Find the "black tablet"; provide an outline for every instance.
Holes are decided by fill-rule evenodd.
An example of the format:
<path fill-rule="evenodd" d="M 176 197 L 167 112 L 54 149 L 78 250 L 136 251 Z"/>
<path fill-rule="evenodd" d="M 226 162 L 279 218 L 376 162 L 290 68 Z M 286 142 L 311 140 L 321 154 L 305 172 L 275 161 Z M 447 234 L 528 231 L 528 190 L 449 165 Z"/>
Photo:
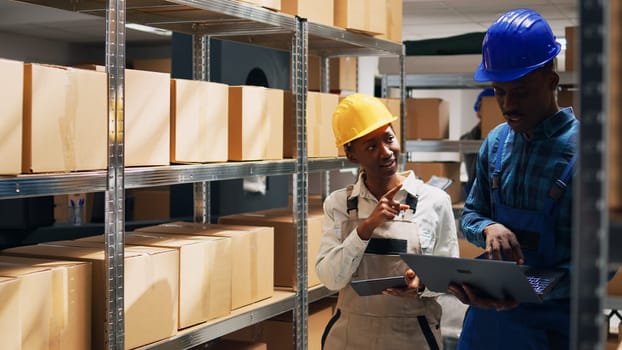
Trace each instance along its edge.
<path fill-rule="evenodd" d="M 358 295 L 363 296 L 377 295 L 382 293 L 385 290 L 389 288 L 406 288 L 407 286 L 404 276 L 391 276 L 393 277 L 388 277 L 368 279 L 353 281 L 351 283 L 352 288 L 356 291 Z"/>

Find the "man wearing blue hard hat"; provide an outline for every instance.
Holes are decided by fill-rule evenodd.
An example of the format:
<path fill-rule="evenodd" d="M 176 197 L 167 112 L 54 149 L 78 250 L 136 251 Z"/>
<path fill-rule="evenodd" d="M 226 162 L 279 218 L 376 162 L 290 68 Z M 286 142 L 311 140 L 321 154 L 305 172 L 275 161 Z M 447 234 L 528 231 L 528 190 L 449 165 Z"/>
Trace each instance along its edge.
<path fill-rule="evenodd" d="M 513 261 L 530 266 L 570 268 L 571 248 L 572 176 L 576 159 L 576 140 L 580 126 L 571 108 L 559 108 L 555 94 L 560 79 L 555 70 L 555 58 L 560 51 L 560 46 L 546 20 L 538 13 L 529 9 L 514 9 L 503 14 L 489 28 L 482 43 L 482 61 L 474 75 L 475 81 L 490 82 L 506 122 L 493 129 L 484 141 L 478 155 L 475 180 L 465 203 L 461 226 L 466 238 L 486 251 L 482 258 Z M 565 349 L 569 347 L 570 301 L 569 272 L 539 304 L 519 303 L 513 300 L 496 300 L 486 297 L 467 285 L 451 285 L 448 290 L 463 302 L 470 305 L 466 314 L 458 349 Z"/>

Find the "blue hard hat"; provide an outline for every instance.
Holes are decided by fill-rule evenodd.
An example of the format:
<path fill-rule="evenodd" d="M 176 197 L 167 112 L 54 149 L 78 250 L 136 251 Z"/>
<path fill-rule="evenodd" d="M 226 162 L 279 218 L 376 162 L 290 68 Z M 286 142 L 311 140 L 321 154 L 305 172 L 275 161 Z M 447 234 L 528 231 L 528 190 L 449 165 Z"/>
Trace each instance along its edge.
<path fill-rule="evenodd" d="M 530 9 L 515 9 L 507 12 L 497 19 L 489 28 L 483 40 L 482 49 L 482 61 L 474 74 L 474 80 L 481 82 L 495 81 L 500 82 L 513 81 L 545 65 L 557 56 L 561 49 L 561 45 L 556 39 L 548 23 L 540 14 Z"/>
<path fill-rule="evenodd" d="M 494 96 L 495 94 L 494 89 L 492 88 L 486 88 L 479 93 L 474 104 L 473 108 L 475 112 L 479 112 L 481 106 L 482 98 L 485 96 Z"/>

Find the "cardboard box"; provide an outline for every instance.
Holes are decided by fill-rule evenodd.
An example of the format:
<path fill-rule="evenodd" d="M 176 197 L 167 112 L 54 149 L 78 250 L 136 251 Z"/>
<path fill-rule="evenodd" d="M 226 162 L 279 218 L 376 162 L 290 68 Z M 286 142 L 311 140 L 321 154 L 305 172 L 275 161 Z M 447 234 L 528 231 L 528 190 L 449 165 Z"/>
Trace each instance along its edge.
<path fill-rule="evenodd" d="M 172 60 L 171 58 L 156 58 L 154 59 L 135 59 L 131 61 L 131 67 L 126 67 L 132 69 L 139 70 L 166 73 L 171 74 Z"/>
<path fill-rule="evenodd" d="M 445 191 L 450 195 L 452 203 L 460 202 L 463 198 L 463 192 L 460 180 L 460 162 L 409 162 L 405 165 L 407 170 L 413 170 L 417 176 L 425 182 L 429 181 L 431 177 L 435 175 L 451 179 L 453 182 Z"/>
<path fill-rule="evenodd" d="M 278 208 L 246 213 L 223 216 L 219 217 L 219 223 L 223 224 L 265 226 L 274 227 L 274 286 L 285 287 L 297 290 L 297 275 L 296 271 L 297 251 L 297 228 L 294 223 L 292 210 L 288 208 Z M 315 270 L 315 258 L 318 254 L 322 231 L 322 225 L 323 213 L 309 211 L 307 219 L 307 279 L 309 287 L 321 284 Z"/>
<path fill-rule="evenodd" d="M 357 86 L 358 68 L 358 61 L 357 57 L 338 57 L 329 59 L 329 91 L 333 92 L 346 91 L 356 92 L 358 90 Z M 308 58 L 308 91 L 321 91 L 321 70 L 320 57 L 311 55 Z"/>
<path fill-rule="evenodd" d="M 233 161 L 261 160 L 283 159 L 283 127 L 284 119 L 283 109 L 284 91 L 255 86 L 230 86 L 229 91 L 228 158 Z"/>
<path fill-rule="evenodd" d="M 620 268 L 619 267 L 615 274 L 611 280 L 609 280 L 607 290 L 608 288 L 608 295 L 613 296 L 622 297 L 622 272 Z"/>
<path fill-rule="evenodd" d="M 262 342 L 255 342 L 236 340 L 221 339 L 217 339 L 216 341 L 209 343 L 209 350 L 267 350 L 267 344 Z"/>
<path fill-rule="evenodd" d="M 580 46 L 579 42 L 580 36 L 579 37 L 578 27 L 565 27 L 566 48 L 565 55 L 565 71 L 573 71 L 578 70 L 578 62 L 575 63 L 578 57 L 577 56 L 578 52 L 577 50 Z M 612 1 L 613 4 L 616 1 Z"/>
<path fill-rule="evenodd" d="M 477 246 L 471 243 L 468 240 L 461 238 L 459 240 L 458 238 L 460 257 L 463 258 L 475 258 L 484 253 L 485 251 L 484 249 Z"/>
<path fill-rule="evenodd" d="M 273 252 L 274 230 L 270 228 L 195 223 L 178 221 L 159 225 L 141 228 L 136 232 L 151 232 L 202 236 L 227 237 L 231 239 L 231 248 L 233 252 L 231 288 L 231 310 L 236 309 L 273 296 L 273 277 L 272 272 L 274 268 Z"/>
<path fill-rule="evenodd" d="M 575 99 L 575 94 L 580 93 L 576 90 L 561 90 L 563 91 L 558 91 L 557 96 L 558 103 L 559 107 L 572 107 L 576 117 L 580 119 L 578 102 L 579 96 L 577 95 Z"/>
<path fill-rule="evenodd" d="M 399 142 L 402 142 L 401 127 L 401 117 L 400 98 L 379 98 L 387 107 L 393 116 L 397 116 L 399 118 L 392 123 L 392 127 Z"/>
<path fill-rule="evenodd" d="M 226 162 L 228 157 L 228 122 L 226 117 L 228 113 L 228 86 L 224 84 L 202 81 L 174 79 L 171 82 L 171 163 L 183 163 Z"/>
<path fill-rule="evenodd" d="M 493 96 L 483 96 L 480 108 L 481 120 L 481 135 L 482 139 L 485 139 L 489 132 L 501 123 L 505 123 L 506 121 L 503 116 L 502 112 L 495 97 Z"/>
<path fill-rule="evenodd" d="M 126 190 L 127 198 L 133 198 L 133 208 L 130 219 L 135 221 L 154 220 L 166 220 L 170 218 L 170 189 L 167 185 L 160 187 L 155 187 L 135 189 L 130 189 Z"/>
<path fill-rule="evenodd" d="M 50 332 L 54 325 L 53 312 L 52 274 L 50 269 L 42 267 L 20 266 L 5 266 L 0 266 L 0 276 L 17 278 L 19 283 L 17 292 L 19 315 L 16 319 L 20 321 L 19 325 L 21 334 L 21 349 L 50 349 Z M 2 302 L 3 306 L 5 301 L 3 298 Z M 10 301 L 6 305 L 11 305 Z"/>
<path fill-rule="evenodd" d="M 232 257 L 231 240 L 226 238 L 201 236 L 200 239 L 191 236 L 141 231 L 126 232 L 125 239 L 125 244 L 129 246 L 136 245 L 168 248 L 177 250 L 179 258 L 178 266 L 179 284 L 178 294 L 179 312 L 179 330 L 209 320 L 230 314 L 231 302 Z M 87 241 L 103 243 L 104 238 L 103 234 L 82 239 Z"/>
<path fill-rule="evenodd" d="M 24 101 L 22 172 L 27 173 L 52 172 L 62 172 L 105 169 L 107 165 L 107 129 L 108 125 L 107 104 L 107 77 L 105 73 L 96 71 L 38 64 L 25 64 L 24 69 Z"/>
<path fill-rule="evenodd" d="M 307 92 L 307 99 L 306 123 L 307 133 L 307 155 L 309 158 L 326 157 L 337 157 L 337 150 L 332 129 L 332 114 L 336 108 L 339 101 L 339 96 L 335 94 L 331 94 L 314 92 Z M 284 143 L 283 154 L 285 158 L 296 158 L 297 147 L 294 133 L 296 116 L 292 104 L 292 96 L 289 92 L 285 94 L 284 105 Z"/>
<path fill-rule="evenodd" d="M 147 166 L 170 165 L 170 74 L 155 72 L 125 69 L 125 166 L 129 167 L 136 166 Z"/>
<path fill-rule="evenodd" d="M 2 339 L 2 345 L 4 349 L 11 350 L 22 350 L 21 341 L 22 337 L 21 328 L 22 323 L 19 304 L 20 295 L 19 290 L 19 282 L 17 278 L 7 277 L 0 277 L 0 300 L 2 300 L 2 308 L 0 308 L 0 339 Z"/>
<path fill-rule="evenodd" d="M 281 9 L 281 0 L 239 0 L 239 1 L 251 4 L 273 10 L 278 11 L 282 10 Z M 288 1 L 290 0 L 285 0 Z"/>
<path fill-rule="evenodd" d="M 333 0 L 286 0 L 281 2 L 281 11 L 288 14 L 305 18 L 310 22 L 322 24 L 329 26 L 333 26 Z"/>
<path fill-rule="evenodd" d="M 378 36 L 378 38 L 402 44 L 402 33 L 403 11 L 403 7 L 402 0 L 385 0 L 386 6 L 386 28 L 385 33 Z"/>
<path fill-rule="evenodd" d="M 20 174 L 22 167 L 22 140 L 24 76 L 24 66 L 23 62 L 4 59 L 0 59 L 0 74 L 3 78 L 3 84 L 0 84 L 0 119 L 0 160 L 0 175 L 11 175 Z"/>
<path fill-rule="evenodd" d="M 292 313 L 285 313 L 268 320 L 242 329 L 224 336 L 225 339 L 232 339 L 257 342 L 258 341 L 265 342 L 270 350 L 290 350 L 295 349 L 294 327 L 292 319 Z M 336 299 L 332 298 L 328 298 L 309 304 L 308 329 L 308 350 L 322 350 L 321 341 L 323 333 L 328 323 L 333 315 Z"/>
<path fill-rule="evenodd" d="M 439 98 L 420 98 L 410 99 L 405 100 L 407 111 L 407 129 L 405 133 L 407 140 L 428 139 L 447 139 L 449 136 L 449 102 Z"/>
<path fill-rule="evenodd" d="M 176 335 L 178 318 L 177 292 L 178 288 L 178 255 L 176 250 L 161 248 L 137 246 L 127 246 L 124 252 L 124 268 L 125 348 L 130 349 Z M 92 315 L 91 319 L 92 349 L 103 349 L 106 325 L 105 302 L 105 257 L 101 244 L 94 242 L 64 241 L 45 244 L 17 247 L 4 250 L 4 254 L 35 257 L 60 258 L 83 261 L 90 261 L 92 265 Z"/>
<path fill-rule="evenodd" d="M 387 27 L 387 6 L 384 0 L 334 0 L 334 26 L 370 35 L 374 35 L 385 34 Z"/>
<path fill-rule="evenodd" d="M 80 350 L 89 348 L 91 343 L 91 302 L 92 268 L 89 262 L 50 260 L 0 255 L 0 267 L 6 267 L 10 266 L 37 267 L 50 269 L 52 278 L 51 292 L 52 296 L 52 321 L 49 328 L 50 332 L 49 349 L 66 350 Z"/>

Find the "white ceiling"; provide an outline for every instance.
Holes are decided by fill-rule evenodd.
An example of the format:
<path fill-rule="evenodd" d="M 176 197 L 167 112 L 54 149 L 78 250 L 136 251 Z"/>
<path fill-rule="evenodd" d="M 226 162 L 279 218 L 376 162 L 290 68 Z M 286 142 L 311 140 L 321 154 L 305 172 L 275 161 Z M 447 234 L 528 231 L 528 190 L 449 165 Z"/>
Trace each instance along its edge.
<path fill-rule="evenodd" d="M 519 7 L 530 7 L 541 13 L 549 21 L 557 37 L 564 37 L 564 27 L 578 25 L 577 0 L 403 0 L 403 40 L 414 40 L 444 37 L 473 32 L 483 32 L 501 14 L 509 9 Z M 72 42 L 103 42 L 102 34 L 105 28 L 104 18 L 88 16 L 11 0 L 0 0 L 0 31 L 10 32 Z M 127 30 L 127 40 L 162 40 L 159 36 Z"/>
<path fill-rule="evenodd" d="M 439 38 L 473 32 L 483 32 L 503 13 L 511 8 L 527 7 L 536 10 L 546 18 L 557 37 L 564 37 L 564 27 L 578 25 L 578 9 L 576 0 L 403 0 L 403 40 L 413 40 Z"/>

